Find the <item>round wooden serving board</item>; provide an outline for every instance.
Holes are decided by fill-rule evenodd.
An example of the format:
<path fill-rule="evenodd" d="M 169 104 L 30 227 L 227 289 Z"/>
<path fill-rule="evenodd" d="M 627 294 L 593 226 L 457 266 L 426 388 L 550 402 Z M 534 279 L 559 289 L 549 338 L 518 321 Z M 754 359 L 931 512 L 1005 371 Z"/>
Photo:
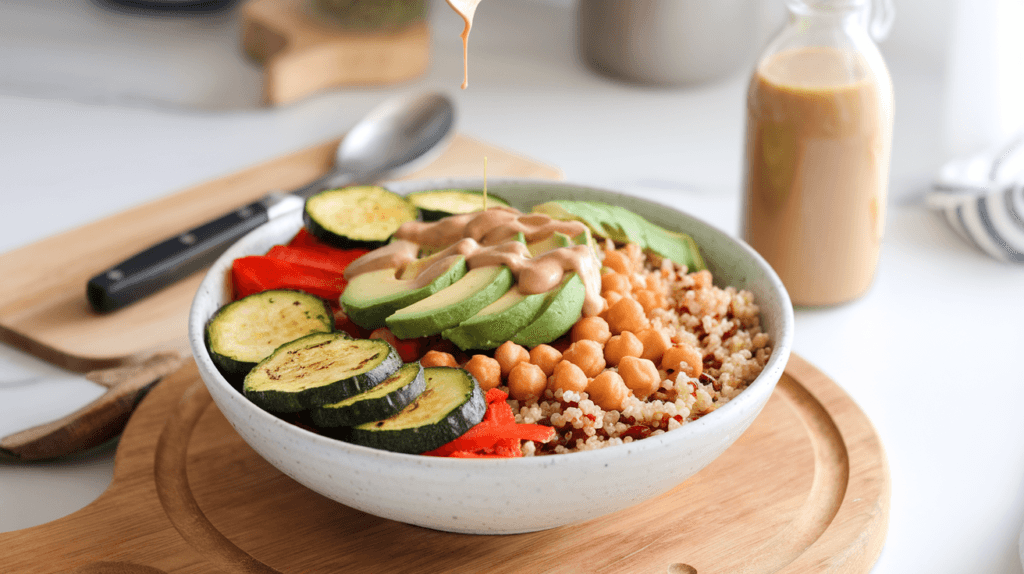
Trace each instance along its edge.
<path fill-rule="evenodd" d="M 304 488 L 265 462 L 239 438 L 212 402 L 192 363 L 161 382 L 143 401 L 129 423 L 119 444 L 112 486 L 91 505 L 56 522 L 0 535 L 0 572 L 146 573 L 253 572 L 622 572 L 669 573 L 868 572 L 885 542 L 891 485 L 883 447 L 870 422 L 842 389 L 803 359 L 793 356 L 771 400 L 749 430 L 721 458 L 674 490 L 638 506 L 587 522 L 547 531 L 509 536 L 471 536 L 439 532 L 378 518 L 340 505 Z M 545 504 L 540 498 L 522 504 Z"/>

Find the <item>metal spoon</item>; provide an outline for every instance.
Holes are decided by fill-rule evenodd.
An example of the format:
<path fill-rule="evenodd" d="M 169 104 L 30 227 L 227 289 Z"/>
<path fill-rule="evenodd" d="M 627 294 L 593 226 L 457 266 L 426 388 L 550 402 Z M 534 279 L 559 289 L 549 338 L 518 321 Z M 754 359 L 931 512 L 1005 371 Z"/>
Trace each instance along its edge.
<path fill-rule="evenodd" d="M 395 176 L 433 159 L 450 139 L 454 122 L 454 106 L 448 98 L 439 93 L 388 100 L 375 108 L 348 132 L 337 149 L 333 170 L 312 182 L 288 193 L 274 192 L 229 214 L 153 246 L 101 273 L 89 280 L 86 291 L 88 301 L 95 311 L 105 313 L 127 306 L 179 280 L 208 265 L 232 243 L 246 233 L 269 220 L 301 207 L 305 198 L 324 190 L 357 183 L 366 183 Z"/>

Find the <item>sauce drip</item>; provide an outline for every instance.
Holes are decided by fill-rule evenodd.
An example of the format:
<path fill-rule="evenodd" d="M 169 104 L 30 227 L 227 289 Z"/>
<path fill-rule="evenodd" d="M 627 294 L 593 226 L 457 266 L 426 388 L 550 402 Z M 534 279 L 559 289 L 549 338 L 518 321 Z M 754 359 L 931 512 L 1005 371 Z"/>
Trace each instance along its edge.
<path fill-rule="evenodd" d="M 350 280 L 354 277 L 361 274 L 382 269 L 393 268 L 398 269 L 417 259 L 420 246 L 412 242 L 399 240 L 376 249 L 352 262 L 345 268 L 343 275 L 346 280 Z"/>
<path fill-rule="evenodd" d="M 470 32 L 475 11 L 480 0 L 447 0 L 450 7 L 464 19 L 464 28 L 461 37 L 463 45 L 464 59 L 464 79 L 461 88 L 465 90 L 468 86 L 468 39 Z"/>
<path fill-rule="evenodd" d="M 566 271 L 577 272 L 585 287 L 584 316 L 595 316 L 604 310 L 604 301 L 600 295 L 600 264 L 587 244 L 558 248 L 536 257 L 531 257 L 527 246 L 514 238 L 521 232 L 529 244 L 545 239 L 558 232 L 574 237 L 587 231 L 585 225 L 576 221 L 560 221 L 543 214 L 523 214 L 512 208 L 494 207 L 486 211 L 450 216 L 435 222 L 406 222 L 395 234 L 396 241 L 365 255 L 349 265 L 345 273 L 347 279 L 368 271 L 405 265 L 415 259 L 409 246 L 420 246 L 439 251 L 430 257 L 441 261 L 453 256 L 464 256 L 470 269 L 492 265 L 506 265 L 516 278 L 521 292 L 525 294 L 545 293 L 559 286 Z"/>

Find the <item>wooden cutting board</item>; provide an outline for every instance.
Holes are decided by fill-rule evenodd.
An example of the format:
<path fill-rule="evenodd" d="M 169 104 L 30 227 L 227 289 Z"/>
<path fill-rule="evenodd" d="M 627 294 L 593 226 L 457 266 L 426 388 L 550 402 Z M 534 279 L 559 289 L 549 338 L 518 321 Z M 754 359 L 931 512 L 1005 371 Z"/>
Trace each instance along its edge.
<path fill-rule="evenodd" d="M 418 22 L 397 31 L 346 31 L 330 20 L 329 16 L 317 14 L 312 2 L 308 0 L 247 0 L 239 10 L 243 50 L 264 67 L 263 100 L 270 105 L 287 104 L 324 89 L 355 85 L 387 85 L 411 80 L 425 72 L 429 64 L 430 34 L 427 22 Z"/>
<path fill-rule="evenodd" d="M 132 306 L 103 316 L 92 312 L 85 298 L 85 285 L 90 277 L 136 253 L 140 249 L 172 236 L 254 200 L 275 189 L 291 189 L 314 179 L 330 168 L 337 139 L 195 187 L 7 253 L 0 255 L 0 340 L 68 369 L 82 372 L 140 362 L 160 351 L 175 350 L 187 356 L 187 312 L 202 276 L 200 272 Z M 561 178 L 559 170 L 463 136 L 458 136 L 436 161 L 406 179 L 454 176 L 482 176 L 484 156 L 487 160 L 489 177 Z"/>
<path fill-rule="evenodd" d="M 160 383 L 144 400 L 128 424 L 118 448 L 112 485 L 95 502 L 68 517 L 36 527 L 0 535 L 0 572 L 50 572 L 143 574 L 224 572 L 233 573 L 278 572 L 539 572 L 752 573 L 868 572 L 881 551 L 887 528 L 890 482 L 883 446 L 869 421 L 843 390 L 802 358 L 793 356 L 771 400 L 747 432 L 715 462 L 674 490 L 638 506 L 581 524 L 535 533 L 506 536 L 472 536 L 439 532 L 378 518 L 335 503 L 299 485 L 268 464 L 243 442 L 216 408 L 192 363 Z M 542 499 L 522 502 L 544 504 Z"/>

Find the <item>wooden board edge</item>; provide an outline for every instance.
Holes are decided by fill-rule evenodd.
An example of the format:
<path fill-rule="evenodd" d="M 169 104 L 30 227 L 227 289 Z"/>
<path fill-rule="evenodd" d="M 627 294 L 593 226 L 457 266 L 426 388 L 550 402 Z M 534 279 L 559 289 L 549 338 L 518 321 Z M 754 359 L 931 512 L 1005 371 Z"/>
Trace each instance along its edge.
<path fill-rule="evenodd" d="M 887 462 L 877 433 L 866 416 L 840 386 L 800 357 L 793 355 L 786 371 L 829 415 L 845 442 L 850 459 L 849 471 L 850 477 L 841 506 L 824 532 L 796 559 L 778 569 L 765 570 L 761 563 L 753 565 L 752 572 L 776 571 L 787 572 L 868 572 L 876 561 L 884 543 L 888 519 L 890 482 Z M 117 496 L 122 490 L 142 488 L 147 496 L 158 497 L 158 489 L 154 484 L 153 455 L 138 456 L 141 450 L 151 454 L 167 433 L 171 418 L 184 407 L 185 415 L 199 413 L 210 405 L 208 395 L 202 385 L 194 361 L 189 360 L 161 383 L 142 401 L 137 416 L 132 417 L 125 432 L 126 438 L 138 434 L 137 440 L 123 440 L 115 458 L 115 471 L 111 486 L 94 501 L 79 511 L 49 523 L 0 535 L 0 545 L 16 549 L 44 537 L 55 544 L 68 537 L 79 538 L 83 535 L 75 526 L 84 527 L 98 515 L 117 506 Z M 178 550 L 193 552 L 197 549 L 176 537 L 173 543 Z M 61 557 L 57 551 L 53 557 L 78 563 L 83 557 Z M 125 443 L 133 443 L 133 453 L 124 452 Z M 874 462 L 867 459 L 875 455 L 882 457 Z M 850 440 L 862 441 L 860 445 L 850 444 Z M 194 402 L 192 410 L 188 408 L 188 401 Z"/>
<path fill-rule="evenodd" d="M 820 572 L 851 573 L 865 573 L 870 571 L 879 558 L 887 535 L 891 493 L 891 480 L 888 462 L 881 439 L 869 418 L 837 383 L 800 356 L 793 354 L 786 369 L 829 413 L 846 446 L 849 459 L 849 480 L 841 506 L 824 533 L 803 553 L 782 571 L 788 574 Z"/>

